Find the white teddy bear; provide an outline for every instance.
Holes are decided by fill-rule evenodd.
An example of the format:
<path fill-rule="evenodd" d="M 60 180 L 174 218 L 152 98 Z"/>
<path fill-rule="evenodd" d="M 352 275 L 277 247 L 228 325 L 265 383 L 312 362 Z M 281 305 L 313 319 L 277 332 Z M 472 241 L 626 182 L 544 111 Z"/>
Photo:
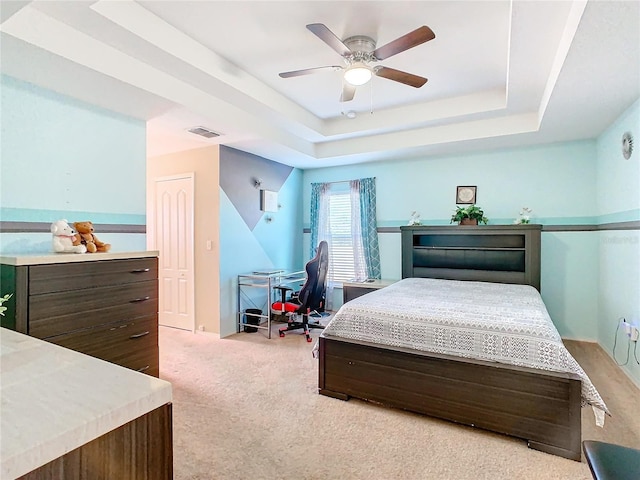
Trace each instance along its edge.
<path fill-rule="evenodd" d="M 76 235 L 77 232 L 69 225 L 67 219 L 61 219 L 51 224 L 51 231 L 53 235 L 52 243 L 53 251 L 59 253 L 67 252 L 80 253 L 85 253 L 86 249 L 85 245 L 79 244 L 80 240 Z"/>

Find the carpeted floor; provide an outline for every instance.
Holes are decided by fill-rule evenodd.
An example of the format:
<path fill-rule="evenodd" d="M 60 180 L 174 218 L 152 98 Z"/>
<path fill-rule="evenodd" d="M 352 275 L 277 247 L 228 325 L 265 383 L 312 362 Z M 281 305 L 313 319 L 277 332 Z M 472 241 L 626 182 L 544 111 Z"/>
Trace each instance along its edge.
<path fill-rule="evenodd" d="M 588 465 L 528 449 L 525 441 L 352 399 L 346 402 L 317 394 L 317 361 L 311 355 L 313 343 L 306 343 L 305 337 L 293 332 L 282 338 L 275 335 L 269 340 L 263 332 L 239 334 L 223 339 L 160 327 L 160 355 L 161 377 L 173 383 L 174 468 L 176 480 L 197 479 L 290 479 L 295 480 L 318 479 L 416 480 L 441 479 L 553 479 L 590 480 Z M 640 397 L 638 390 L 620 371 L 597 345 L 569 342 L 568 347 L 587 372 L 612 411 L 603 429 L 596 428 L 590 407 L 583 409 L 583 438 L 602 440 L 640 448 Z"/>

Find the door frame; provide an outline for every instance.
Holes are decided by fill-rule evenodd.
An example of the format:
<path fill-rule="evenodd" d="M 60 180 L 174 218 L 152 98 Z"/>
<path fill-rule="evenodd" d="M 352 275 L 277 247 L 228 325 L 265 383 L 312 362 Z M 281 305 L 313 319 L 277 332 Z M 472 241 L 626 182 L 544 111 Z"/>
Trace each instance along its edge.
<path fill-rule="evenodd" d="M 185 179 L 189 180 L 191 192 L 191 199 L 190 220 L 191 228 L 189 234 L 189 241 L 191 245 L 191 256 L 190 261 L 191 267 L 189 273 L 189 280 L 193 286 L 191 297 L 187 300 L 192 313 L 192 317 L 191 332 L 196 334 L 195 290 L 196 292 L 195 275 L 195 172 L 185 172 L 185 173 L 166 176 L 153 177 L 153 194 L 150 205 L 151 214 L 148 219 L 148 223 L 150 227 L 147 232 L 147 244 L 148 248 L 159 252 L 157 244 L 156 217 L 156 209 L 157 189 L 158 183 L 168 181 Z M 161 316 L 159 312 L 158 318 Z"/>

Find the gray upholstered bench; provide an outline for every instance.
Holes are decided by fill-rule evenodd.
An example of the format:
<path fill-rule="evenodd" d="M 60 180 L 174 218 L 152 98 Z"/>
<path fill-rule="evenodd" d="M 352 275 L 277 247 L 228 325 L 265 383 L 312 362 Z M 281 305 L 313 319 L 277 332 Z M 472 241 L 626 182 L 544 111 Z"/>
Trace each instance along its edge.
<path fill-rule="evenodd" d="M 640 450 L 597 441 L 584 440 L 583 443 L 583 449 L 592 474 L 593 478 L 597 480 L 636 480 L 640 479 Z"/>

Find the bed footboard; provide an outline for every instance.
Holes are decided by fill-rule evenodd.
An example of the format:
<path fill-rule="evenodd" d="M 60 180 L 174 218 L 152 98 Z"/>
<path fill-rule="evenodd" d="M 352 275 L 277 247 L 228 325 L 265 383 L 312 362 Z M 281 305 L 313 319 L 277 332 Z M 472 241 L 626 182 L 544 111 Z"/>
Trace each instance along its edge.
<path fill-rule="evenodd" d="M 322 335 L 319 344 L 319 393 L 345 400 L 351 397 L 367 400 L 476 427 L 525 439 L 531 448 L 579 461 L 581 457 L 581 381 L 577 375 L 543 371 L 526 368 L 378 345 Z"/>

